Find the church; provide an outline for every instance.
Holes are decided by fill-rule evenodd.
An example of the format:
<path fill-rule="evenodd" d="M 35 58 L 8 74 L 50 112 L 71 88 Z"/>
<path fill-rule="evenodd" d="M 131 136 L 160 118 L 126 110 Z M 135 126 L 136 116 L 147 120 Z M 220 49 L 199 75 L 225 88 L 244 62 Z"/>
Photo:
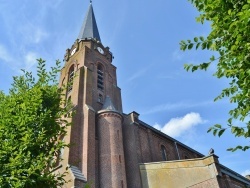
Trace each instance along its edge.
<path fill-rule="evenodd" d="M 155 188 L 214 187 L 232 188 L 237 187 L 250 187 L 250 180 L 244 177 L 219 163 L 218 157 L 214 154 L 213 150 L 206 156 L 154 128 L 141 120 L 138 113 L 134 111 L 128 114 L 123 113 L 122 106 L 121 90 L 117 84 L 116 68 L 112 63 L 113 59 L 113 55 L 109 48 L 102 44 L 97 25 L 93 9 L 91 2 L 89 7 L 79 34 L 73 45 L 67 49 L 64 58 L 64 66 L 61 71 L 59 86 L 69 85 L 65 92 L 65 101 L 72 101 L 74 113 L 72 118 L 67 119 L 72 122 L 72 126 L 67 128 L 67 134 L 62 138 L 65 142 L 70 144 L 70 148 L 65 148 L 61 153 L 62 162 L 60 161 L 56 170 L 57 173 L 64 173 L 67 168 L 66 180 L 69 182 L 63 186 L 66 188 L 82 188 L 86 185 L 95 188 Z"/>

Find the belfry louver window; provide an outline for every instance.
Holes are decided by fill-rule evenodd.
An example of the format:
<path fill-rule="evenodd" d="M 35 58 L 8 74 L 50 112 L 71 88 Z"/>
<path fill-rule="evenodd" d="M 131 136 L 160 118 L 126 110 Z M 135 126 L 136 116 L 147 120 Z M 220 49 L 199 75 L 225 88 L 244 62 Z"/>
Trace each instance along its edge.
<path fill-rule="evenodd" d="M 104 88 L 104 84 L 103 79 L 104 81 L 103 76 L 104 76 L 103 69 L 101 65 L 98 65 L 97 70 L 97 88 L 101 90 L 105 89 Z"/>

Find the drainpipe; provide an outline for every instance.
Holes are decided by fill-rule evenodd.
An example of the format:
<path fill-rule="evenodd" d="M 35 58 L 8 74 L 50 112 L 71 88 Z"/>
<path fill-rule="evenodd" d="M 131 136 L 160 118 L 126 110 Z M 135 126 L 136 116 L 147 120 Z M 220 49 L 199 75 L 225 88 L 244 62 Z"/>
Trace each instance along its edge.
<path fill-rule="evenodd" d="M 178 157 L 180 161 L 180 157 L 177 144 L 178 143 L 174 142 L 176 147 L 176 149 L 178 156 Z"/>

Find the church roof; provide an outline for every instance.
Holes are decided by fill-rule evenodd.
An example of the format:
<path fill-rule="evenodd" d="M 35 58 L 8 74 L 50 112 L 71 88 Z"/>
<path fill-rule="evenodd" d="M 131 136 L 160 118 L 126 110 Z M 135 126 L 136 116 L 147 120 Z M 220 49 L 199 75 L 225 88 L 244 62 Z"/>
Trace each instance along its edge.
<path fill-rule="evenodd" d="M 86 178 L 84 176 L 81 172 L 78 167 L 74 166 L 70 166 L 69 168 L 71 172 L 75 179 L 85 182 L 87 182 Z"/>
<path fill-rule="evenodd" d="M 108 96 L 107 95 L 105 101 L 101 110 L 116 111 L 117 111 L 114 106 L 112 102 L 110 97 Z"/>
<path fill-rule="evenodd" d="M 97 24 L 95 18 L 93 8 L 91 3 L 90 3 L 88 11 L 86 15 L 80 31 L 78 38 L 79 40 L 87 38 L 94 38 L 99 41 L 101 41 L 99 34 L 98 27 L 97 29 Z"/>

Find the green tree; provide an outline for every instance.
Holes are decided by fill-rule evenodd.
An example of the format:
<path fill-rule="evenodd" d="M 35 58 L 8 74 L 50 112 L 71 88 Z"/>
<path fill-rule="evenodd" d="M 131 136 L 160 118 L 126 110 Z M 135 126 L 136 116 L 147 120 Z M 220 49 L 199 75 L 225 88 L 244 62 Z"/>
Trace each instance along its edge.
<path fill-rule="evenodd" d="M 250 138 L 250 123 L 249 119 L 250 107 L 250 0 L 189 0 L 198 10 L 201 14 L 196 18 L 198 23 L 199 22 L 203 24 L 207 20 L 211 25 L 211 31 L 206 37 L 200 36 L 193 39 L 180 42 L 180 47 L 182 51 L 196 49 L 216 51 L 217 57 L 213 56 L 206 62 L 201 63 L 197 65 L 187 64 L 183 66 L 187 71 L 191 70 L 193 72 L 199 69 L 202 70 L 207 70 L 211 63 L 216 63 L 217 69 L 214 75 L 218 78 L 228 78 L 230 82 L 227 88 L 223 89 L 220 95 L 215 98 L 216 101 L 225 97 L 229 98 L 231 103 L 234 103 L 236 107 L 229 111 L 229 117 L 225 125 L 216 124 L 208 130 L 208 132 L 212 131 L 214 135 L 221 136 L 225 130 L 231 130 L 231 133 L 238 137 Z M 232 148 L 227 149 L 233 151 L 240 149 L 244 151 L 250 148 L 250 145 L 238 146 Z M 236 124 L 234 120 L 239 120 L 242 124 Z"/>
<path fill-rule="evenodd" d="M 56 166 L 56 161 L 60 153 L 60 149 L 66 147 L 66 144 L 58 138 L 66 134 L 66 127 L 70 124 L 61 118 L 68 110 L 62 107 L 62 90 L 58 88 L 57 79 L 57 75 L 60 70 L 59 61 L 56 62 L 56 66 L 51 68 L 51 71 L 47 72 L 45 68 L 45 61 L 38 58 L 37 75 L 34 77 L 31 72 L 23 71 L 25 75 L 15 77 L 12 86 L 7 95 L 0 91 L 0 181 L 0 187 L 7 188 L 15 188 L 56 187 L 64 184 L 64 174 L 54 174 L 52 169 Z"/>

